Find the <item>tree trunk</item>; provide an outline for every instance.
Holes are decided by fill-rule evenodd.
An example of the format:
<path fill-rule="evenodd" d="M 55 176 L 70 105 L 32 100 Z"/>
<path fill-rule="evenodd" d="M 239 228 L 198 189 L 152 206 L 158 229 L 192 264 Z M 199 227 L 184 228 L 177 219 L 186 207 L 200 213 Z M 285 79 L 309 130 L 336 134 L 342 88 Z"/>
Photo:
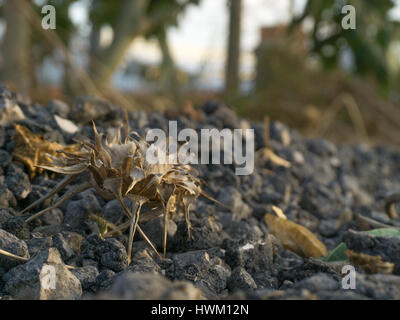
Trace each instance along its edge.
<path fill-rule="evenodd" d="M 120 14 L 114 32 L 114 37 L 111 45 L 99 53 L 96 60 L 92 65 L 91 73 L 94 81 L 99 88 L 107 86 L 113 73 L 118 66 L 135 37 L 140 33 L 141 23 L 143 19 L 144 13 L 148 3 L 148 0 L 123 0 L 120 9 Z"/>
<path fill-rule="evenodd" d="M 96 63 L 96 59 L 98 59 L 98 55 L 100 51 L 100 31 L 98 27 L 93 24 L 92 29 L 90 35 L 90 39 L 89 60 L 89 70 L 94 70 L 96 66 L 95 63 Z"/>
<path fill-rule="evenodd" d="M 177 75 L 177 70 L 172 56 L 170 50 L 167 37 L 165 30 L 156 35 L 162 55 L 161 70 L 161 77 L 160 82 L 162 90 L 164 91 L 173 98 L 175 103 L 179 106 L 181 103 L 181 94 L 178 82 Z"/>
<path fill-rule="evenodd" d="M 30 28 L 27 20 L 23 16 L 19 8 L 24 0 L 17 1 L 13 0 L 6 0 L 3 7 L 6 24 L 6 30 L 2 46 L 2 53 L 3 59 L 2 64 L 1 79 L 16 87 L 17 90 L 28 95 L 31 84 L 32 70 L 30 55 Z"/>
<path fill-rule="evenodd" d="M 228 96 L 235 96 L 238 94 L 240 81 L 239 78 L 240 56 L 240 38 L 241 22 L 241 18 L 242 0 L 229 0 L 229 33 L 227 53 L 227 61 L 225 71 L 225 91 Z"/>

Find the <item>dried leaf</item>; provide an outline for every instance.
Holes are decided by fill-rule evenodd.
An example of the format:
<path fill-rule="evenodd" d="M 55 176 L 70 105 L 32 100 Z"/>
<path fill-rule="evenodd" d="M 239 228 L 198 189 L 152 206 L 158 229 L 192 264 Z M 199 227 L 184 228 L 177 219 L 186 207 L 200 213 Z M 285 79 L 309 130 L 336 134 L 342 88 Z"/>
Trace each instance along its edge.
<path fill-rule="evenodd" d="M 43 169 L 44 169 L 55 172 L 65 174 L 78 174 L 83 172 L 87 167 L 88 166 L 83 163 L 81 164 L 77 164 L 72 166 L 66 167 L 58 167 L 48 166 L 40 165 L 36 167 Z"/>
<path fill-rule="evenodd" d="M 281 218 L 286 220 L 287 218 L 283 211 L 283 210 L 276 206 L 272 206 L 272 209 L 277 216 Z"/>
<path fill-rule="evenodd" d="M 56 152 L 59 150 L 71 153 L 77 152 L 80 146 L 76 145 L 64 146 L 56 142 L 47 141 L 42 135 L 32 133 L 29 129 L 19 124 L 15 124 L 15 133 L 14 137 L 15 141 L 15 146 L 13 154 L 14 158 L 20 161 L 29 167 L 31 179 L 35 176 L 36 172 L 40 174 L 43 170 L 43 167 L 38 166 L 49 162 L 52 160 L 50 155 L 56 158 L 61 158 L 60 152 Z"/>
<path fill-rule="evenodd" d="M 261 154 L 264 159 L 270 161 L 276 165 L 286 167 L 284 168 L 289 168 L 291 167 L 291 163 L 275 154 L 272 150 L 268 148 L 265 148 L 261 150 Z"/>
<path fill-rule="evenodd" d="M 351 250 L 345 250 L 345 254 L 349 257 L 350 263 L 361 268 L 368 274 L 373 274 L 377 273 L 384 274 L 392 274 L 395 265 L 392 263 L 383 261 L 381 256 L 373 256 L 362 253 L 358 253 Z"/>
<path fill-rule="evenodd" d="M 323 256 L 327 254 L 327 250 L 324 244 L 313 234 L 306 228 L 289 220 L 267 213 L 265 216 L 265 220 L 271 233 L 279 239 L 285 249 L 292 251 L 304 257 L 315 257 L 315 258 Z"/>

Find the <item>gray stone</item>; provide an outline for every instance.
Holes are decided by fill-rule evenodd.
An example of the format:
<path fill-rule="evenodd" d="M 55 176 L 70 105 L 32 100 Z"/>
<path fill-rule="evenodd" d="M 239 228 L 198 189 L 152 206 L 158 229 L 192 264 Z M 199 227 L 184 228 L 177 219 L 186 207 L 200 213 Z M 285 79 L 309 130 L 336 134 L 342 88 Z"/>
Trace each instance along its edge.
<path fill-rule="evenodd" d="M 10 218 L 1 225 L 3 229 L 21 239 L 29 239 L 30 236 L 29 225 L 25 223 L 25 219 L 26 220 L 28 216 L 27 215 L 24 215 L 20 216 L 14 216 Z"/>
<path fill-rule="evenodd" d="M 61 225 L 61 224 L 63 220 L 63 212 L 58 208 L 56 208 L 46 213 L 40 217 L 40 221 L 41 220 L 43 224 L 48 225 Z"/>
<path fill-rule="evenodd" d="M 343 199 L 337 194 L 331 191 L 333 190 L 323 185 L 315 185 L 308 183 L 303 186 L 301 197 L 299 204 L 304 210 L 308 211 L 317 217 L 321 219 L 326 219 L 344 211 Z"/>
<path fill-rule="evenodd" d="M 264 243 L 259 243 L 250 241 L 248 242 L 234 243 L 234 242 L 229 245 L 226 252 L 226 256 L 225 261 L 229 264 L 231 268 L 242 267 L 246 269 L 253 276 L 260 272 L 271 272 L 274 261 L 274 249 L 272 245 Z"/>
<path fill-rule="evenodd" d="M 94 298 L 103 299 L 134 300 L 195 300 L 204 299 L 204 298 L 200 290 L 196 289 L 192 284 L 186 281 L 176 281 L 172 282 L 160 275 L 151 273 L 145 273 L 125 272 L 120 275 L 115 280 L 109 291 L 101 294 Z"/>
<path fill-rule="evenodd" d="M 323 139 L 308 139 L 307 144 L 308 150 L 322 157 L 326 157 L 336 155 L 337 151 L 337 149 L 335 145 L 331 142 L 327 140 Z"/>
<path fill-rule="evenodd" d="M 182 280 L 184 279 L 192 281 L 196 284 L 200 282 L 207 287 L 207 289 L 214 293 L 221 293 L 226 287 L 227 281 L 231 274 L 231 271 L 228 265 L 220 258 L 216 256 L 212 257 L 204 250 L 200 250 L 196 251 L 191 251 L 174 255 L 172 258 L 173 264 L 173 270 L 171 270 L 173 278 Z"/>
<path fill-rule="evenodd" d="M 50 100 L 46 107 L 50 114 L 57 115 L 66 118 L 68 115 L 70 108 L 65 102 L 55 99 L 51 100 Z"/>
<path fill-rule="evenodd" d="M 177 223 L 178 227 L 178 231 L 171 242 L 167 244 L 167 249 L 170 248 L 175 251 L 196 250 L 207 249 L 220 246 L 227 235 L 225 231 L 222 229 L 222 225 L 212 217 L 208 216 L 201 219 L 196 218 L 192 213 L 191 220 L 191 239 L 188 238 L 186 221 L 182 220 Z"/>
<path fill-rule="evenodd" d="M 0 228 L 0 248 L 8 252 L 23 258 L 29 258 L 30 257 L 27 245 L 24 241 L 19 239 L 12 234 Z M 9 256 L 0 255 L 0 265 L 3 269 L 8 270 L 22 263 L 21 261 L 13 258 L 7 257 Z"/>
<path fill-rule="evenodd" d="M 341 290 L 341 283 L 336 279 L 335 279 L 330 275 L 323 273 L 318 273 L 314 275 L 301 281 L 294 284 L 293 287 L 296 288 L 306 289 L 312 292 L 326 291 L 330 291 Z"/>
<path fill-rule="evenodd" d="M 26 244 L 27 243 L 30 256 L 34 256 L 39 252 L 43 250 L 51 248 L 53 246 L 53 242 L 52 237 L 33 237 L 30 239 L 26 240 Z"/>
<path fill-rule="evenodd" d="M 252 213 L 252 209 L 242 200 L 242 196 L 238 190 L 233 187 L 226 187 L 221 189 L 217 200 L 227 206 L 233 214 L 232 221 L 238 221 L 242 219 L 248 218 Z M 224 212 L 228 209 L 223 208 Z"/>
<path fill-rule="evenodd" d="M 84 238 L 81 234 L 74 232 L 66 231 L 62 231 L 61 233 L 64 239 L 68 245 L 76 254 L 80 254 L 81 250 L 82 243 L 84 239 Z"/>
<path fill-rule="evenodd" d="M 8 90 L 4 86 L 0 86 L 0 125 L 4 126 L 14 122 L 20 120 L 24 119 L 25 117 L 21 109 L 17 103 L 17 99 L 16 94 Z"/>
<path fill-rule="evenodd" d="M 71 110 L 68 116 L 73 120 L 78 123 L 87 123 L 90 121 L 98 119 L 103 117 L 107 115 L 111 112 L 113 108 L 111 104 L 107 101 L 99 98 L 93 97 L 79 97 L 76 101 Z"/>
<path fill-rule="evenodd" d="M 246 221 L 242 220 L 240 221 L 232 222 L 230 226 L 228 227 L 226 231 L 231 237 L 231 239 L 239 240 L 243 239 L 256 241 L 261 239 L 262 237 L 263 239 L 264 234 L 257 225 L 251 225 Z"/>
<path fill-rule="evenodd" d="M 68 243 L 65 239 L 63 235 L 60 233 L 58 233 L 53 239 L 53 244 L 58 250 L 60 254 L 63 261 L 67 261 L 72 258 L 75 254 L 75 253 Z"/>
<path fill-rule="evenodd" d="M 13 216 L 10 212 L 11 211 L 7 208 L 0 208 L 0 226 L 10 218 Z"/>
<path fill-rule="evenodd" d="M 0 176 L 0 206 L 3 207 L 7 208 L 11 206 L 12 207 L 16 207 L 17 203 L 16 198 L 15 198 L 13 193 L 8 189 L 6 185 L 5 186 L 1 180 L 5 181 L 4 180 L 3 178 L 2 180 Z"/>
<path fill-rule="evenodd" d="M 71 270 L 71 273 L 75 275 L 81 283 L 83 290 L 89 291 L 93 290 L 96 283 L 96 280 L 99 275 L 99 273 L 98 269 L 94 266 L 86 266 L 84 267 L 78 267 Z"/>
<path fill-rule="evenodd" d="M 228 107 L 224 105 L 219 105 L 219 106 L 212 114 L 212 118 L 218 120 L 224 128 L 232 128 L 230 129 L 240 128 L 240 121 L 239 119 L 233 110 Z"/>
<path fill-rule="evenodd" d="M 57 124 L 58 127 L 63 131 L 69 134 L 73 134 L 79 131 L 79 130 L 78 126 L 73 123 L 73 122 L 69 120 L 64 118 L 57 115 L 54 115 L 54 119 Z"/>
<path fill-rule="evenodd" d="M 400 276 L 392 275 L 377 274 L 371 275 L 367 275 L 356 273 L 356 287 L 355 292 L 362 295 L 375 300 L 379 299 L 382 300 L 400 300 Z"/>
<path fill-rule="evenodd" d="M 333 279 L 338 280 L 342 277 L 339 276 L 334 268 L 329 264 L 314 258 L 305 259 L 293 260 L 293 262 L 286 266 L 279 266 L 280 270 L 278 272 L 278 278 L 281 283 L 286 280 L 290 281 L 294 283 L 301 281 L 305 279 L 321 273 L 327 274 L 329 277 L 333 277 Z"/>
<path fill-rule="evenodd" d="M 7 175 L 5 181 L 8 188 L 12 191 L 16 198 L 20 200 L 26 198 L 32 190 L 32 187 L 28 176 L 19 165 L 13 163 L 7 167 Z"/>
<path fill-rule="evenodd" d="M 99 238 L 96 234 L 88 237 L 83 241 L 82 246 L 82 252 L 81 257 L 85 259 L 91 259 L 99 262 L 103 266 L 116 272 L 119 272 L 125 269 L 128 265 L 128 259 L 125 247 L 117 240 L 113 238 L 105 239 L 106 240 Z"/>
<path fill-rule="evenodd" d="M 291 138 L 289 130 L 286 126 L 279 122 L 275 121 L 272 121 L 270 127 L 270 138 L 274 140 L 275 140 L 284 146 L 288 146 L 291 142 Z"/>
<path fill-rule="evenodd" d="M 98 200 L 94 194 L 88 191 L 83 199 L 68 202 L 66 208 L 64 219 L 64 223 L 74 230 L 78 230 L 84 228 L 85 228 L 87 219 L 88 221 L 89 212 L 99 214 L 101 214 L 102 210 L 100 204 Z"/>
<path fill-rule="evenodd" d="M 0 149 L 0 167 L 5 167 L 11 163 L 12 158 L 11 154 L 6 151 L 2 149 Z"/>
<path fill-rule="evenodd" d="M 163 248 L 163 239 L 164 219 L 162 215 L 156 218 L 149 221 L 144 224 L 142 228 L 145 233 L 152 242 L 159 248 Z M 167 244 L 172 241 L 177 231 L 177 227 L 176 223 L 172 220 L 168 218 L 167 231 Z"/>
<path fill-rule="evenodd" d="M 57 249 L 52 248 L 42 251 L 28 262 L 12 269 L 2 277 L 5 283 L 3 291 L 15 299 L 30 300 L 42 300 L 65 299 L 76 299 L 80 297 L 82 293 L 82 289 L 80 281 L 71 273 L 63 263 Z"/>
<path fill-rule="evenodd" d="M 103 269 L 99 274 L 96 279 L 96 283 L 95 284 L 97 289 L 102 290 L 107 290 L 111 286 L 113 281 L 116 274 L 115 272 L 109 269 Z"/>
<path fill-rule="evenodd" d="M 104 208 L 104 218 L 108 221 L 117 225 L 121 223 L 125 220 L 126 220 L 126 215 L 120 205 L 118 201 L 118 200 L 115 199 L 108 202 L 107 203 Z M 125 201 L 125 203 L 129 208 L 129 201 Z"/>
<path fill-rule="evenodd" d="M 400 274 L 400 237 L 380 237 L 376 236 L 363 232 L 358 232 L 350 230 L 343 234 L 343 240 L 348 248 L 356 252 L 363 253 L 369 255 L 377 256 L 381 256 L 383 261 L 391 262 L 395 264 L 395 267 L 393 273 L 396 274 Z"/>
<path fill-rule="evenodd" d="M 232 272 L 231 276 L 228 281 L 227 286 L 229 290 L 233 291 L 239 289 L 243 290 L 256 289 L 257 285 L 251 275 L 242 267 L 236 267 Z"/>
<path fill-rule="evenodd" d="M 46 225 L 42 226 L 39 226 L 33 229 L 32 231 L 32 235 L 34 235 L 38 237 L 45 237 L 52 236 L 55 234 L 59 233 L 61 230 L 61 226 L 59 225 Z"/>
<path fill-rule="evenodd" d="M 130 267 L 128 269 L 133 272 L 136 272 L 161 273 L 161 269 L 159 265 L 155 262 L 150 253 L 149 249 L 143 249 L 145 250 L 141 250 L 138 252 L 134 253 Z"/>

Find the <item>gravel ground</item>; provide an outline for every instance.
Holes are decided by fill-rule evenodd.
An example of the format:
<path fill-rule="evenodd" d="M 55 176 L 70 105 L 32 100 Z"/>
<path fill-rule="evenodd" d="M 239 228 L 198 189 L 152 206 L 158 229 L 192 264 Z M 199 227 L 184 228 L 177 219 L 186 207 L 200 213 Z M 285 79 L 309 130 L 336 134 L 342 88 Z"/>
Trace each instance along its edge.
<path fill-rule="evenodd" d="M 365 229 L 365 219 L 372 219 L 374 225 L 400 227 L 400 220 L 390 219 L 384 210 L 385 198 L 400 189 L 400 152 L 393 148 L 379 146 L 371 147 L 364 145 L 338 146 L 322 139 L 309 139 L 279 123 L 272 121 L 270 127 L 270 144 L 273 152 L 292 163 L 289 169 L 257 156 L 255 172 L 247 176 L 236 176 L 233 165 L 199 165 L 200 176 L 208 183 L 205 191 L 228 206 L 229 210 L 200 197 L 192 207 L 192 238 L 188 240 L 185 222 L 181 216 L 170 222 L 168 238 L 167 257 L 161 260 L 138 235 L 134 242 L 132 262 L 128 265 L 126 234 L 106 239 L 100 238 L 88 217 L 90 212 L 96 212 L 115 224 L 122 222 L 124 215 L 116 200 L 104 201 L 93 188 L 83 192 L 60 207 L 26 225 L 23 219 L 49 205 L 49 201 L 19 217 L 19 211 L 51 190 L 64 177 L 47 172 L 30 179 L 28 168 L 13 159 L 14 142 L 14 123 L 19 123 L 50 140 L 69 145 L 84 136 L 94 139 L 90 121 L 94 119 L 100 132 L 123 124 L 123 111 L 107 102 L 93 98 L 80 98 L 73 106 L 54 100 L 46 106 L 20 101 L 17 95 L 0 87 L 0 248 L 24 258 L 30 258 L 27 262 L 0 256 L 0 298 L 5 299 L 363 299 L 400 299 L 400 238 L 368 235 L 360 231 Z M 314 258 L 304 258 L 283 248 L 278 239 L 271 234 L 263 218 L 273 205 L 281 207 L 289 219 L 308 228 L 331 250 L 343 241 L 351 250 L 377 256 L 396 265 L 392 274 L 367 274 L 357 266 L 355 290 L 342 289 L 342 262 L 323 262 Z M 148 128 L 168 129 L 168 120 L 178 120 L 178 128 L 255 128 L 256 150 L 265 147 L 263 123 L 254 123 L 238 118 L 230 108 L 220 103 L 210 102 L 200 108 L 196 119 L 181 115 L 170 119 L 162 113 L 138 111 L 129 113 L 131 127 L 144 136 Z M 142 225 L 143 229 L 162 251 L 162 219 L 155 219 Z M 54 290 L 46 290 L 42 287 L 43 269 L 47 265 L 55 266 L 57 279 Z M 77 182 L 88 179 L 88 175 L 82 174 Z"/>

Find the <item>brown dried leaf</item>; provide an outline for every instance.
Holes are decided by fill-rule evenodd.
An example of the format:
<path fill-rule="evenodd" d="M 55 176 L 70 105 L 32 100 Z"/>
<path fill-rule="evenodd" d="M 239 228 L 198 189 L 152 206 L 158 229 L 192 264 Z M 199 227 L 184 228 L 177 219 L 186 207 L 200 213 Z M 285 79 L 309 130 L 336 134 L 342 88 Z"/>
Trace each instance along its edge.
<path fill-rule="evenodd" d="M 265 148 L 261 150 L 261 154 L 264 159 L 270 161 L 276 165 L 286 167 L 284 168 L 289 168 L 291 167 L 291 163 L 275 154 L 272 150 L 268 148 Z"/>
<path fill-rule="evenodd" d="M 39 168 L 44 169 L 55 172 L 63 174 L 77 174 L 81 173 L 86 170 L 87 166 L 87 165 L 83 163 L 81 164 L 77 164 L 72 166 L 66 167 L 57 167 L 41 165 L 42 166 L 36 166 Z"/>
<path fill-rule="evenodd" d="M 42 135 L 32 133 L 29 129 L 19 124 L 15 124 L 15 133 L 14 138 L 16 143 L 15 144 L 13 155 L 15 159 L 25 164 L 29 168 L 31 179 L 35 176 L 36 172 L 40 174 L 44 169 L 37 166 L 47 163 L 53 159 L 48 155 L 58 158 L 62 158 L 62 155 L 57 151 L 59 150 L 71 153 L 77 152 L 80 146 L 76 145 L 64 146 L 56 142 L 47 141 Z"/>
<path fill-rule="evenodd" d="M 281 218 L 286 220 L 287 218 L 283 211 L 283 210 L 276 206 L 272 206 L 272 209 L 277 216 Z"/>
<path fill-rule="evenodd" d="M 354 251 L 350 250 L 346 250 L 345 253 L 349 258 L 351 263 L 356 266 L 358 266 L 364 270 L 368 274 L 374 274 L 378 273 L 383 274 L 392 274 L 395 265 L 392 263 L 383 261 L 381 256 L 373 256 L 362 253 L 358 253 Z"/>
<path fill-rule="evenodd" d="M 319 257 L 327 255 L 327 250 L 324 244 L 313 234 L 306 228 L 287 219 L 267 213 L 264 218 L 272 234 L 279 239 L 285 249 L 292 251 L 304 257 Z"/>

